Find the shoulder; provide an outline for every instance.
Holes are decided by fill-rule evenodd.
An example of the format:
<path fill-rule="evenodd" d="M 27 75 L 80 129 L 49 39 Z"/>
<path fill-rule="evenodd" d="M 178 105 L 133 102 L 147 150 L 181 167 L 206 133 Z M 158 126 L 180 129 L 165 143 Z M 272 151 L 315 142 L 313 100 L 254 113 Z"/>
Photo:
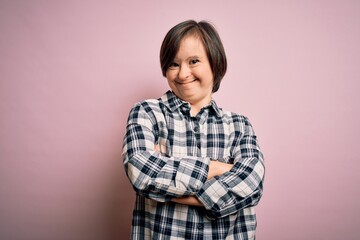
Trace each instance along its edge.
<path fill-rule="evenodd" d="M 144 111 L 148 113 L 154 112 L 155 113 L 162 113 L 168 109 L 169 111 L 177 104 L 176 100 L 177 100 L 175 95 L 170 91 L 165 92 L 160 98 L 154 99 L 148 99 L 141 101 L 137 103 L 133 106 L 133 109 L 137 109 L 139 111 Z"/>
<path fill-rule="evenodd" d="M 132 108 L 133 109 L 144 110 L 148 112 L 149 111 L 151 111 L 159 109 L 161 104 L 161 100 L 159 99 L 147 99 L 142 101 L 141 101 L 134 104 Z"/>
<path fill-rule="evenodd" d="M 234 132 L 240 133 L 240 135 L 247 134 L 253 134 L 253 130 L 252 126 L 248 117 L 234 112 L 223 110 L 221 108 L 221 111 L 222 121 L 229 126 L 230 130 Z"/>
<path fill-rule="evenodd" d="M 148 121 L 149 121 L 153 124 L 154 124 L 163 118 L 163 105 L 164 105 L 161 100 L 162 99 L 147 99 L 142 101 L 141 101 L 134 104 L 130 111 L 128 120 L 131 122 Z"/>
<path fill-rule="evenodd" d="M 248 117 L 245 116 L 240 114 L 225 110 L 221 109 L 220 111 L 221 115 L 222 120 L 233 124 L 250 124 L 249 121 Z"/>

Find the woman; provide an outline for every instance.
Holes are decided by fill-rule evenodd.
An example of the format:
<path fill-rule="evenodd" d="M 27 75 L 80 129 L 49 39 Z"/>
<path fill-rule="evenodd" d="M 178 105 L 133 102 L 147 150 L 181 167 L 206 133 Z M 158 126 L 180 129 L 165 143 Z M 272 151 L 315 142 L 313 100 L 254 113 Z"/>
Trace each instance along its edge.
<path fill-rule="evenodd" d="M 254 207 L 261 199 L 264 173 L 263 157 L 258 146 L 256 137 L 249 121 L 246 117 L 220 109 L 212 98 L 212 94 L 218 90 L 227 67 L 225 52 L 218 33 L 210 23 L 204 21 L 198 22 L 191 20 L 175 25 L 166 35 L 160 50 L 160 61 L 163 75 L 166 77 L 171 90 L 158 99 L 150 99 L 136 104 L 130 111 L 123 148 L 123 156 L 126 173 L 136 192 L 136 201 L 133 217 L 131 239 L 255 239 L 256 221 Z"/>

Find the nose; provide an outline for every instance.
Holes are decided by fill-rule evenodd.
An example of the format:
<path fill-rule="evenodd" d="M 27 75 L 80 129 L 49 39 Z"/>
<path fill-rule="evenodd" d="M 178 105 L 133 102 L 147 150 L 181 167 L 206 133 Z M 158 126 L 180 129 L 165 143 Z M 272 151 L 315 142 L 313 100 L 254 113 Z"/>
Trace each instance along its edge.
<path fill-rule="evenodd" d="M 185 64 L 184 64 L 181 66 L 180 67 L 178 74 L 178 79 L 182 81 L 184 81 L 188 79 L 189 77 L 190 75 L 191 77 L 191 71 L 189 67 L 190 66 L 188 66 Z"/>

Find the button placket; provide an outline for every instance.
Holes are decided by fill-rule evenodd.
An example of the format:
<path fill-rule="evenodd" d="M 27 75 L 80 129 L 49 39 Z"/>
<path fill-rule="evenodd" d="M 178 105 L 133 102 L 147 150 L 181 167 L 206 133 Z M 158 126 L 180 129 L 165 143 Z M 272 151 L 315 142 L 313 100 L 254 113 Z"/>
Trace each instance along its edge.
<path fill-rule="evenodd" d="M 195 125 L 194 129 L 193 129 L 195 133 L 199 132 L 199 126 Z"/>
<path fill-rule="evenodd" d="M 199 122 L 197 121 L 194 122 L 194 126 L 193 130 L 195 134 L 196 141 L 196 145 L 198 149 L 201 149 L 201 144 L 200 129 Z"/>

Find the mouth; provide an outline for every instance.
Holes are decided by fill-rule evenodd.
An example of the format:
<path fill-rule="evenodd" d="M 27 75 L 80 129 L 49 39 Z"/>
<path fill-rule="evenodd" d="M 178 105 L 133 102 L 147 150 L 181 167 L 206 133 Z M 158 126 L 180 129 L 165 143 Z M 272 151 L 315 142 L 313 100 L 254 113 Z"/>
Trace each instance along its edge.
<path fill-rule="evenodd" d="M 198 80 L 196 79 L 192 79 L 194 80 L 186 81 L 176 81 L 176 83 L 182 85 L 186 85 L 194 82 Z"/>

